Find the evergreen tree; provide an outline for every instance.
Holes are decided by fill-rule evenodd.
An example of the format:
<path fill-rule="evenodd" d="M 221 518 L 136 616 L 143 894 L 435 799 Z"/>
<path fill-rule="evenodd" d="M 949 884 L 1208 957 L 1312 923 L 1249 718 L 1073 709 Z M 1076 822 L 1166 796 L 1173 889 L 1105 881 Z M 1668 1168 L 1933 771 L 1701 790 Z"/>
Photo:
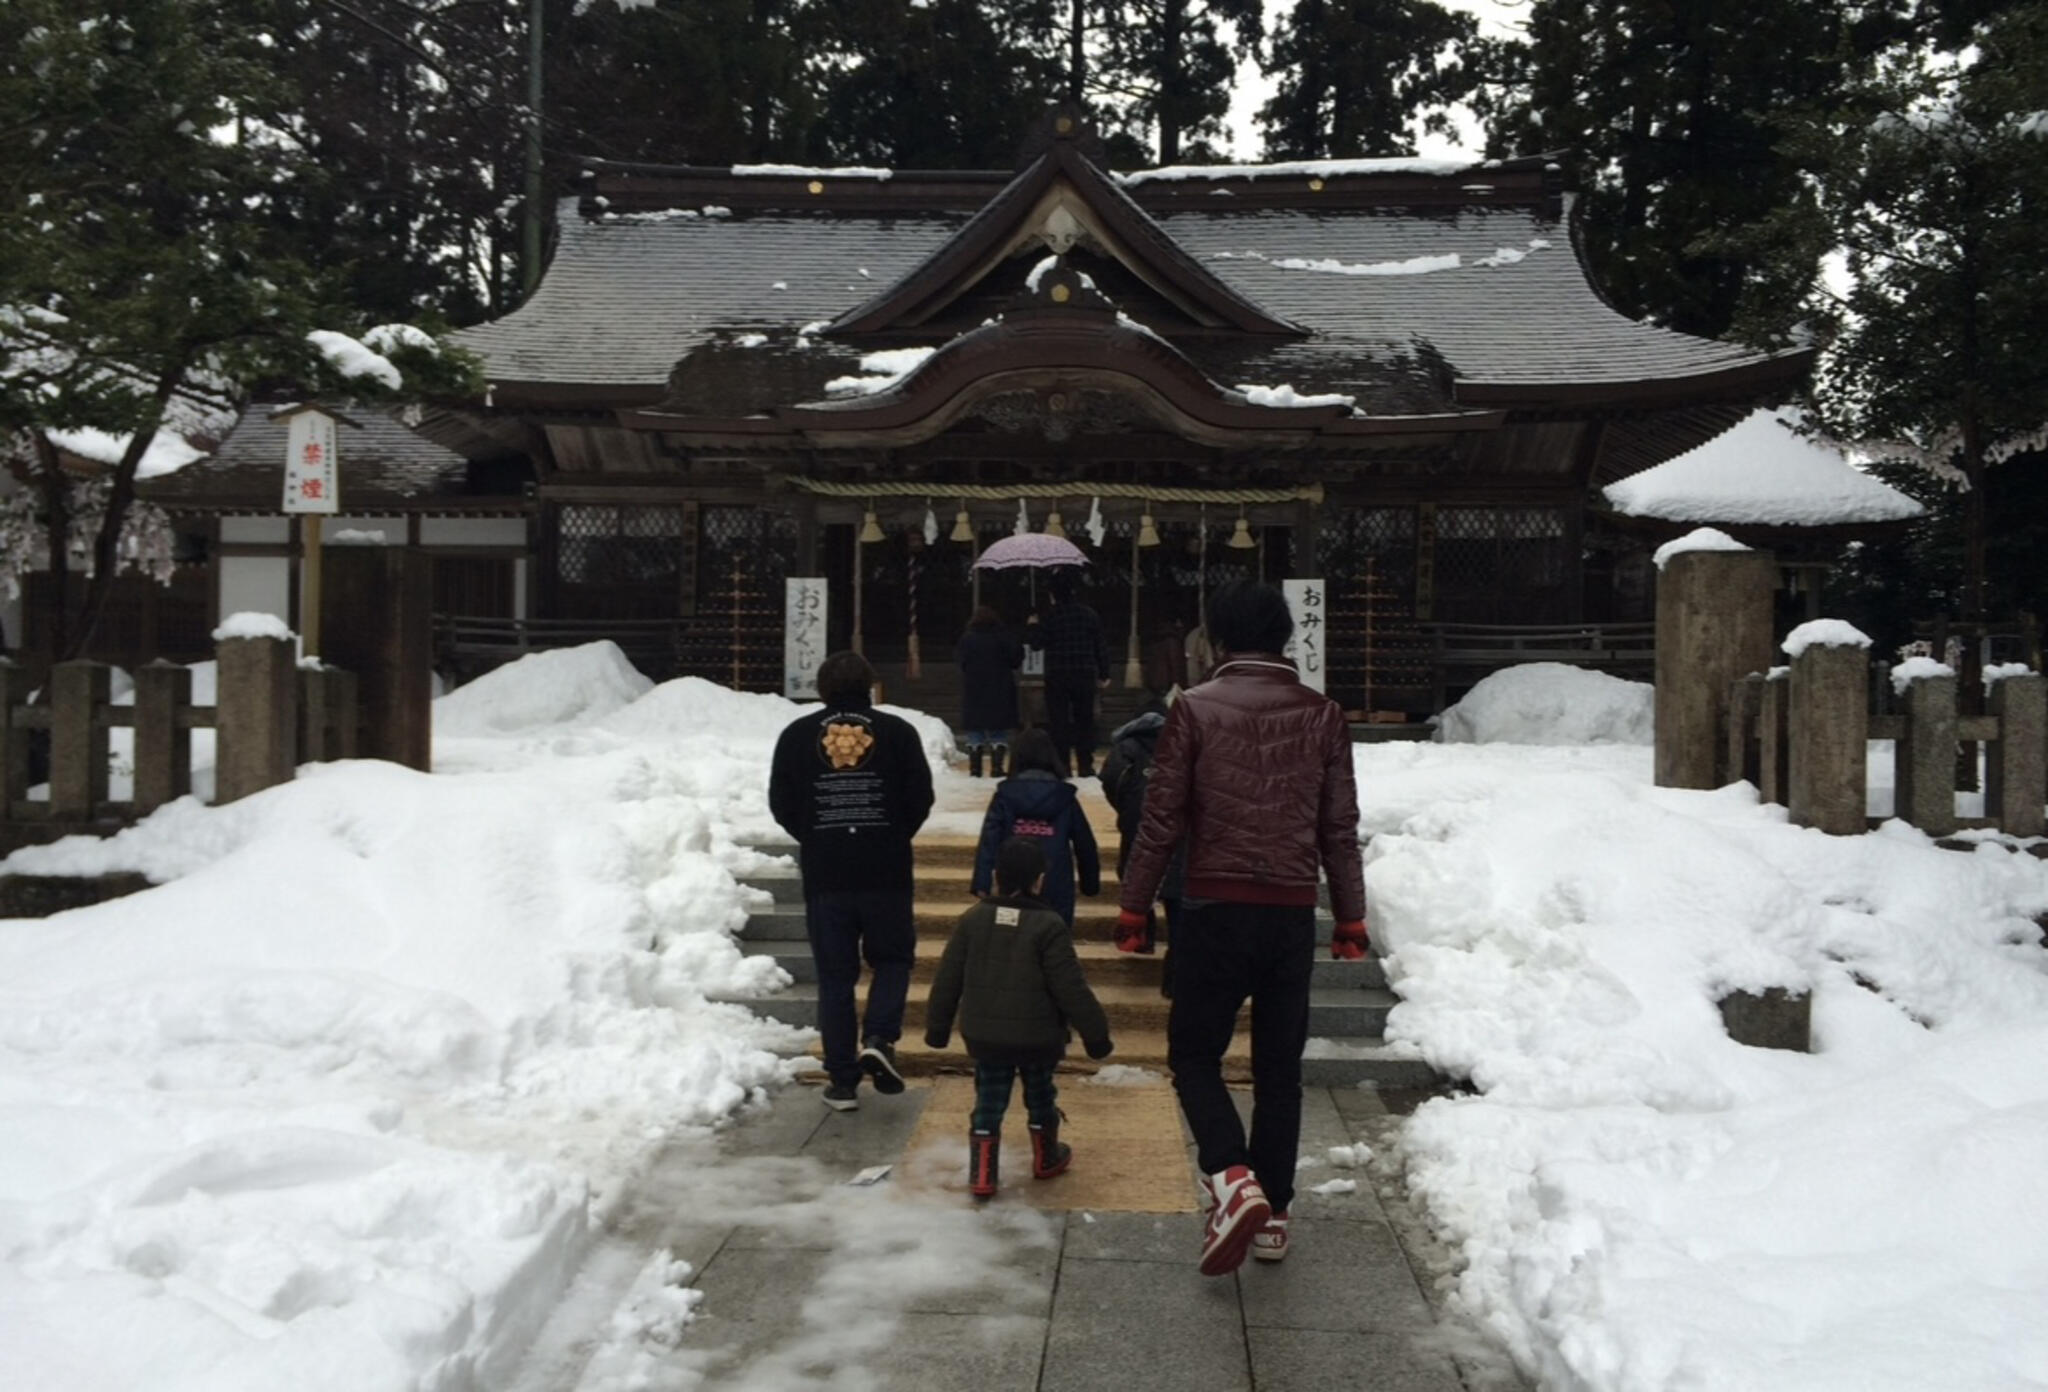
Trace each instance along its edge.
<path fill-rule="evenodd" d="M 276 76 L 271 50 L 292 38 L 268 0 L 11 0 L 0 16 L 0 188 L 0 447 L 40 501 L 55 605 L 51 626 L 60 660 L 84 649 L 120 567 L 138 467 L 163 426 L 197 393 L 232 394 L 242 382 L 274 378 L 312 383 L 324 372 L 307 332 L 345 319 L 337 297 L 266 213 L 273 191 L 309 173 L 288 85 Z M 91 427 L 128 437 L 95 502 L 100 519 L 83 559 L 89 574 L 79 609 L 68 609 L 73 501 L 50 431 Z M 394 351 L 428 379 L 463 384 L 466 365 L 437 353 L 428 341 Z"/>
<path fill-rule="evenodd" d="M 1076 23 L 1085 12 L 1092 40 L 1085 86 L 1088 99 L 1097 105 L 1105 133 L 1126 135 L 1126 141 L 1112 143 L 1112 155 L 1126 159 L 1150 144 L 1159 164 L 1218 161 L 1223 154 L 1213 142 L 1224 135 L 1222 119 L 1228 109 L 1238 59 L 1254 49 L 1263 32 L 1260 0 L 1101 0 L 1085 8 L 1076 0 Z"/>
<path fill-rule="evenodd" d="M 1267 159 L 1380 157 L 1413 154 L 1415 126 L 1442 132 L 1449 129 L 1449 107 L 1465 98 L 1476 84 L 1477 23 L 1470 14 L 1448 10 L 1430 0 L 1298 0 L 1271 39 L 1260 66 L 1277 81 L 1275 93 L 1258 114 Z"/>

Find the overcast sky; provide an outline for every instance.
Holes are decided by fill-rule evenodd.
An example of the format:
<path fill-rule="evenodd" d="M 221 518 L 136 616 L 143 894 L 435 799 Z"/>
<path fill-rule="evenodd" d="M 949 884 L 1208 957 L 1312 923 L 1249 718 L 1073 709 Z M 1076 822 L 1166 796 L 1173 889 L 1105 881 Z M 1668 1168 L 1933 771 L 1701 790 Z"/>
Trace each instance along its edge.
<path fill-rule="evenodd" d="M 1253 125 L 1254 112 L 1271 96 L 1272 84 L 1252 63 L 1241 65 L 1227 121 L 1231 136 L 1230 152 L 1239 160 L 1252 161 L 1259 158 L 1259 141 Z M 1516 33 L 1528 9 L 1528 0 L 1442 0 L 1448 7 L 1477 15 L 1484 31 L 1503 35 Z M 1426 134 L 1420 138 L 1418 153 L 1426 157 L 1479 156 L 1483 142 L 1475 124 L 1467 119 L 1460 139 Z M 1269 33 L 1292 8 L 1294 0 L 1265 0 L 1266 25 Z"/>

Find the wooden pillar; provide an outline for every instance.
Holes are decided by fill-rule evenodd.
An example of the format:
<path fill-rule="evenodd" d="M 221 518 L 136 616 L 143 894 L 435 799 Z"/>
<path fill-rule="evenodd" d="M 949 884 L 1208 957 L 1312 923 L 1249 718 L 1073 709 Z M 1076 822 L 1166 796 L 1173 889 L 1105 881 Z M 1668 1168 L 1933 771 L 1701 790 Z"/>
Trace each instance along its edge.
<path fill-rule="evenodd" d="M 1729 781 L 1744 780 L 1762 789 L 1760 720 L 1767 676 L 1760 672 L 1751 672 L 1737 679 L 1731 687 L 1725 728 L 1727 741 L 1723 765 Z"/>
<path fill-rule="evenodd" d="M 57 820 L 83 820 L 92 817 L 108 793 L 109 731 L 102 718 L 109 699 L 111 667 L 85 660 L 54 664 L 51 674 L 51 745 L 50 812 Z"/>
<path fill-rule="evenodd" d="M 1320 506 L 1314 501 L 1305 499 L 1297 504 L 1295 526 L 1297 541 L 1293 548 L 1292 567 L 1294 578 L 1322 578 L 1319 543 L 1320 529 Z"/>
<path fill-rule="evenodd" d="M 2048 677 L 2033 673 L 2005 677 L 1992 684 L 1989 697 L 1990 712 L 1998 721 L 1998 737 L 1988 751 L 1984 812 L 2009 836 L 2032 837 L 2044 835 L 2044 797 L 2048 788 Z"/>
<path fill-rule="evenodd" d="M 1790 704 L 1789 669 L 1777 668 L 1767 674 L 1761 691 L 1758 719 L 1758 753 L 1760 801 L 1782 806 L 1788 805 L 1790 774 L 1788 721 Z"/>
<path fill-rule="evenodd" d="M 182 717 L 191 707 L 191 671 L 184 666 L 159 660 L 141 668 L 135 673 L 133 806 L 137 815 L 144 814 L 190 793 L 190 727 Z"/>
<path fill-rule="evenodd" d="M 1954 673 L 1910 677 L 1900 684 L 1903 712 L 1903 732 L 1895 744 L 1895 816 L 1932 836 L 1948 836 L 1956 830 L 1957 684 Z"/>
<path fill-rule="evenodd" d="M 0 824 L 13 819 L 16 804 L 25 799 L 28 786 L 29 731 L 20 721 L 31 687 L 30 672 L 6 657 L 0 655 Z"/>
<path fill-rule="evenodd" d="M 1669 556 L 1657 580 L 1655 671 L 1655 782 L 1659 787 L 1717 788 L 1738 775 L 1727 770 L 1726 711 L 1733 682 L 1749 673 L 1765 671 L 1771 665 L 1772 599 L 1777 570 L 1769 553 L 1747 550 L 1689 550 Z"/>
<path fill-rule="evenodd" d="M 217 645 L 218 662 L 216 804 L 224 804 L 291 780 L 295 771 L 298 697 L 295 641 L 279 637 L 222 638 Z"/>
<path fill-rule="evenodd" d="M 329 547 L 325 580 L 325 661 L 356 675 L 361 736 L 358 752 L 363 757 L 385 759 L 424 771 L 431 769 L 431 720 L 433 643 L 431 570 L 426 555 L 406 548 L 370 546 Z"/>
<path fill-rule="evenodd" d="M 1839 835 L 1859 834 L 1867 830 L 1868 639 L 1862 642 L 1809 642 L 1794 657 L 1791 668 L 1788 723 L 1790 736 L 1788 806 L 1792 823 Z M 1796 644 L 1800 631 L 1796 629 L 1788 644 Z"/>

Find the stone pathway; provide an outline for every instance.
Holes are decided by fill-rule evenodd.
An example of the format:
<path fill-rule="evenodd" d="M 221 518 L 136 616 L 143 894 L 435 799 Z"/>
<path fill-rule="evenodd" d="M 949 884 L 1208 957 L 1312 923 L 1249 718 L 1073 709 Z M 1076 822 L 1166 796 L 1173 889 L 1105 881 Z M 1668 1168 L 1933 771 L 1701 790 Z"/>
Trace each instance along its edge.
<path fill-rule="evenodd" d="M 814 1088 L 791 1087 L 716 1138 L 678 1141 L 616 1212 L 583 1274 L 539 1338 L 512 1392 L 608 1392 L 625 1388 L 715 1392 L 1087 1392 L 1292 1392 L 1363 1384 L 1381 1392 L 1444 1392 L 1522 1388 L 1507 1361 L 1475 1332 L 1442 1321 L 1423 1278 L 1450 1265 L 1402 1204 L 1393 1157 L 1400 1118 L 1370 1089 L 1310 1089 L 1305 1104 L 1302 1191 L 1294 1206 L 1294 1252 L 1278 1267 L 1249 1262 L 1234 1278 L 1205 1279 L 1194 1270 L 1201 1217 L 1193 1213 L 1042 1212 L 1016 1200 L 979 1206 L 914 1180 L 965 1162 L 964 1144 L 904 1155 L 931 1091 L 917 1082 L 898 1099 L 863 1092 L 861 1110 L 843 1115 L 821 1107 Z M 1378 1158 L 1364 1169 L 1331 1166 L 1330 1146 L 1371 1145 Z M 862 1188 L 846 1181 L 872 1165 L 896 1166 L 893 1179 Z M 1355 1193 L 1311 1193 L 1332 1178 L 1356 1181 Z M 1077 1168 L 1088 1164 L 1087 1135 L 1073 1130 Z"/>

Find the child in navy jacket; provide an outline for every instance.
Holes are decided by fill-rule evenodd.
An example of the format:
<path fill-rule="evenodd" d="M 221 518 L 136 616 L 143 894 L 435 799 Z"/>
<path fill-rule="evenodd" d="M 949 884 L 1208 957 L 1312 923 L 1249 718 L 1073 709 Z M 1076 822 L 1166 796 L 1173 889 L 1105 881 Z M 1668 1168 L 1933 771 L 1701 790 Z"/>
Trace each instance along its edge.
<path fill-rule="evenodd" d="M 1040 843 L 1048 864 L 1041 899 L 1073 925 L 1077 877 L 1081 893 L 1093 896 L 1100 893 L 1100 864 L 1094 834 L 1072 784 L 1067 782 L 1060 754 L 1044 729 L 1028 729 L 1012 745 L 1012 775 L 999 784 L 992 797 L 981 831 L 971 888 L 978 898 L 991 892 L 999 846 L 1012 836 L 1025 836 Z"/>

